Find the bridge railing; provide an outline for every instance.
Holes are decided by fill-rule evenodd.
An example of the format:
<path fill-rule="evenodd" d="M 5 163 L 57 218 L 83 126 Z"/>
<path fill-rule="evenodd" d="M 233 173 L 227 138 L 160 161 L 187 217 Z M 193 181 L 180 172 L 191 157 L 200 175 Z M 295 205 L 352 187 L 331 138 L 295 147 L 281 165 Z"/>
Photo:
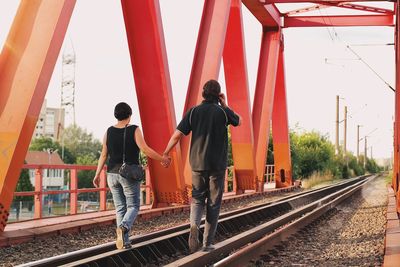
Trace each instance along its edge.
<path fill-rule="evenodd" d="M 266 165 L 265 174 L 265 181 L 263 182 L 267 183 L 271 183 L 275 182 L 275 165 Z"/>
<path fill-rule="evenodd" d="M 114 209 L 111 192 L 107 185 L 106 178 L 106 168 L 102 170 L 100 176 L 100 187 L 96 188 L 79 188 L 79 180 L 78 173 L 82 171 L 95 171 L 98 166 L 78 165 L 48 165 L 26 164 L 22 168 L 30 170 L 30 178 L 31 182 L 34 186 L 34 191 L 15 192 L 10 214 L 10 222 L 56 216 L 69 215 L 88 212 L 103 211 Z M 150 182 L 148 169 L 146 167 L 146 179 L 141 187 L 141 205 L 152 205 L 152 190 Z M 89 173 L 90 184 L 93 177 Z M 58 174 L 57 178 L 53 175 Z"/>
<path fill-rule="evenodd" d="M 106 181 L 106 167 L 100 172 L 100 187 L 96 188 L 80 188 L 78 174 L 82 171 L 95 171 L 98 166 L 78 165 L 49 165 L 25 164 L 22 168 L 30 171 L 30 181 L 34 186 L 34 191 L 15 192 L 10 214 L 9 222 L 13 222 L 34 219 L 38 219 L 55 216 L 72 215 L 80 213 L 103 211 L 114 209 L 114 206 L 111 193 Z M 146 168 L 146 179 L 141 186 L 141 204 L 151 208 L 153 193 L 150 181 L 150 176 L 148 168 Z M 234 165 L 227 168 L 225 176 L 225 193 L 237 191 L 237 182 L 235 174 Z M 267 165 L 266 169 L 265 182 L 269 183 L 274 181 L 274 165 Z M 93 176 L 88 173 L 90 186 Z M 58 177 L 51 176 L 58 173 Z"/>

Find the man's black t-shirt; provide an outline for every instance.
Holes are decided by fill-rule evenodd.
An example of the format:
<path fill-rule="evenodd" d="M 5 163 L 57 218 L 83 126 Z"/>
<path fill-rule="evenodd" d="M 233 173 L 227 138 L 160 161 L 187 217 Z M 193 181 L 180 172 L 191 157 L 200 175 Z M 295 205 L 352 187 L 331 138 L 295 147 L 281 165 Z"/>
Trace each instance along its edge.
<path fill-rule="evenodd" d="M 228 143 L 227 126 L 230 125 L 237 126 L 239 123 L 239 116 L 232 111 L 231 109 L 222 107 L 215 102 L 203 101 L 201 104 L 189 110 L 176 128 L 185 135 L 187 135 L 192 131 L 191 145 L 190 150 L 190 163 L 193 171 L 202 171 L 206 170 L 210 171 L 223 170 L 227 168 L 227 157 Z"/>

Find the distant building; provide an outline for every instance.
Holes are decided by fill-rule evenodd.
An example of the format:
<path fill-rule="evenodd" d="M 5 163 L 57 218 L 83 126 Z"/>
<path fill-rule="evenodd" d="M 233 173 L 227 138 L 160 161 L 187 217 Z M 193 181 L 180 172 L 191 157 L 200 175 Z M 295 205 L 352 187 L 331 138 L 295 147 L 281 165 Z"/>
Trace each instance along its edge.
<path fill-rule="evenodd" d="M 52 140 L 56 140 L 60 138 L 59 133 L 64 127 L 65 113 L 64 109 L 47 107 L 47 103 L 45 99 L 42 107 L 35 129 L 33 136 L 33 138 L 44 137 L 48 137 L 52 139 Z"/>
<path fill-rule="evenodd" d="M 57 152 L 50 153 L 43 151 L 28 151 L 25 160 L 27 164 L 37 164 L 54 165 L 65 164 L 60 157 Z M 60 190 L 64 188 L 64 171 L 60 169 L 43 169 L 43 175 L 42 186 L 44 190 Z M 35 170 L 30 169 L 29 174 L 32 185 L 34 185 L 35 181 Z"/>

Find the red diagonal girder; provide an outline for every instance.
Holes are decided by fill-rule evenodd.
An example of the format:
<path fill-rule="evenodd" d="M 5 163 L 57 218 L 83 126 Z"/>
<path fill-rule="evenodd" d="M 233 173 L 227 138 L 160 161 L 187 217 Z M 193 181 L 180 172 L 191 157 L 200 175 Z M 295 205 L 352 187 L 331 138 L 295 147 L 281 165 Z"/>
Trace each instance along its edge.
<path fill-rule="evenodd" d="M 22 165 L 27 152 L 54 67 L 75 5 L 75 0 L 43 1 L 36 1 L 26 0 L 21 2 L 3 49 L 0 55 L 0 184 L 0 233 L 4 230 Z"/>
<path fill-rule="evenodd" d="M 158 1 L 137 1 L 121 0 L 130 53 L 141 120 L 143 128 L 143 133 L 146 140 L 150 147 L 161 153 L 164 149 L 168 142 L 169 138 L 175 130 L 176 123 L 171 84 L 164 38 L 160 9 Z M 155 196 L 155 201 L 157 206 L 173 203 L 187 203 L 188 201 L 185 189 L 185 183 L 183 178 L 182 165 L 179 144 L 172 154 L 173 159 L 172 164 L 169 168 L 163 168 L 159 163 L 149 159 L 149 167 L 151 182 Z"/>
<path fill-rule="evenodd" d="M 271 4 L 276 3 L 274 4 L 280 3 L 278 4 L 285 3 L 319 3 L 321 4 L 326 2 L 327 3 L 339 3 L 350 2 L 348 1 L 338 0 L 320 1 L 301 0 L 259 0 L 260 3 L 265 4 Z M 388 2 L 385 0 L 353 0 L 355 1 L 350 1 L 353 2 Z"/>
<path fill-rule="evenodd" d="M 269 27 L 276 28 L 281 27 L 281 15 L 279 11 L 274 4 L 267 4 L 267 5 L 258 0 L 242 0 L 243 3 L 256 18 L 264 27 Z"/>
<path fill-rule="evenodd" d="M 284 28 L 293 27 L 323 27 L 330 26 L 334 27 L 353 26 L 394 26 L 394 15 L 351 15 L 345 16 L 306 16 L 284 17 Z"/>
<path fill-rule="evenodd" d="M 231 0 L 206 0 L 204 6 L 196 47 L 191 73 L 184 109 L 184 114 L 192 107 L 198 104 L 202 98 L 201 96 L 202 88 L 205 82 L 210 79 L 218 79 L 222 57 L 226 31 L 228 22 Z M 185 165 L 184 170 L 185 181 L 188 186 L 191 186 L 191 172 L 189 164 L 189 151 L 190 137 L 185 137 L 181 139 L 182 159 Z"/>
<path fill-rule="evenodd" d="M 335 7 L 352 9 L 362 11 L 372 12 L 376 13 L 385 14 L 394 14 L 393 10 L 375 7 L 360 5 L 349 3 L 344 2 L 342 3 L 330 3 L 326 2 L 328 3 L 319 4 L 312 6 L 298 9 L 287 12 L 284 15 L 285 17 L 299 14 L 317 10 L 324 9 L 331 7 Z"/>
<path fill-rule="evenodd" d="M 240 0 L 232 0 L 230 13 L 223 55 L 227 94 L 230 107 L 242 117 L 242 124 L 238 127 L 230 127 L 232 142 L 232 153 L 235 167 L 234 169 L 237 182 L 237 189 L 240 193 L 247 189 L 256 189 L 256 180 L 253 129 L 247 72 L 245 46 L 243 30 L 243 26 Z"/>
<path fill-rule="evenodd" d="M 263 191 L 263 184 L 267 153 L 272 115 L 272 111 L 277 73 L 278 65 L 279 51 L 281 43 L 281 30 L 268 30 L 264 29 L 262 39 L 256 85 L 252 114 L 252 118 L 254 131 L 255 150 L 256 158 L 256 166 L 258 185 L 258 190 Z"/>
<path fill-rule="evenodd" d="M 273 142 L 276 188 L 287 187 L 292 185 L 292 171 L 290 147 L 288 114 L 287 109 L 285 74 L 284 51 L 283 40 L 280 48 L 276 80 L 272 116 L 272 130 Z"/>

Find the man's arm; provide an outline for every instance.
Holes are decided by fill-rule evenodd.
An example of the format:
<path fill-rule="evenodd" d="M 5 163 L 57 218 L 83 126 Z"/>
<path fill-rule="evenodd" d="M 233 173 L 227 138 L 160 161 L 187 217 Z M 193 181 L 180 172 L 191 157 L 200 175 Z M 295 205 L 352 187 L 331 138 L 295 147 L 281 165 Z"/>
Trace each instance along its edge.
<path fill-rule="evenodd" d="M 179 141 L 183 135 L 183 133 L 178 130 L 175 130 L 175 131 L 171 137 L 163 154 L 166 155 L 168 155 L 170 152 L 175 146 Z"/>
<path fill-rule="evenodd" d="M 242 123 L 242 117 L 238 114 L 234 113 L 239 117 L 239 121 L 238 125 L 239 127 Z"/>
<path fill-rule="evenodd" d="M 185 115 L 181 121 L 178 125 L 177 128 L 171 137 L 164 152 L 164 155 L 168 155 L 170 152 L 172 150 L 182 137 L 184 135 L 188 135 L 192 129 L 191 127 L 191 123 L 190 118 L 193 111 L 192 107 Z"/>
<path fill-rule="evenodd" d="M 169 166 L 171 162 L 170 158 L 163 155 L 164 156 L 162 156 L 155 151 L 150 147 L 147 144 L 143 137 L 141 130 L 138 128 L 136 128 L 135 133 L 135 139 L 137 144 L 141 151 L 143 151 L 144 154 L 149 157 L 156 160 L 161 161 L 161 163 L 164 167 L 168 167 Z"/>

